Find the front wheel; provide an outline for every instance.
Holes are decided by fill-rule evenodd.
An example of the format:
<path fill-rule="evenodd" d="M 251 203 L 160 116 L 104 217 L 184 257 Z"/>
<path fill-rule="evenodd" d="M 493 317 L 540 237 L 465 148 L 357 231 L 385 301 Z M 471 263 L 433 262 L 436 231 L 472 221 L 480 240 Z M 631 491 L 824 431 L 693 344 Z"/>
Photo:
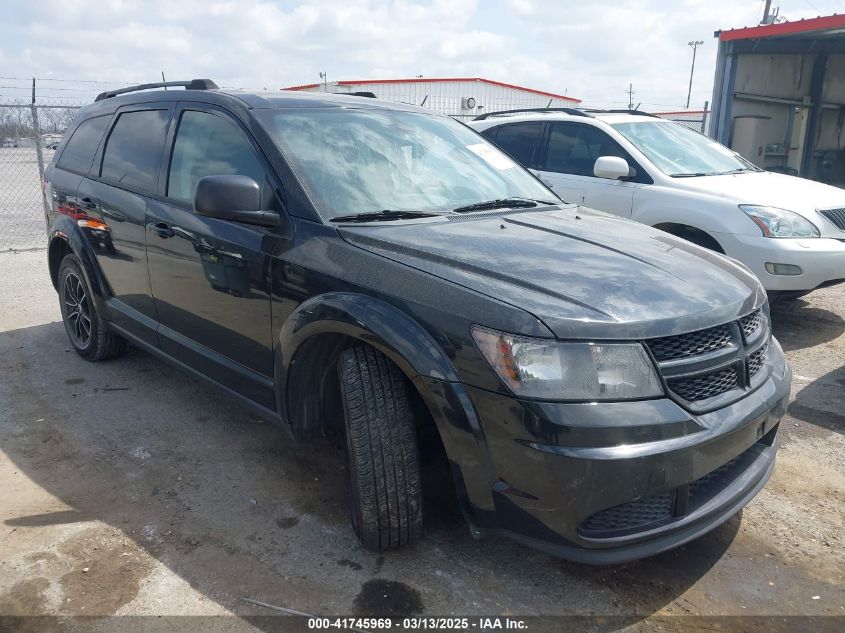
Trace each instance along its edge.
<path fill-rule="evenodd" d="M 771 304 L 787 303 L 796 301 L 813 291 L 811 290 L 804 290 L 802 291 L 768 291 L 767 293 Z"/>
<path fill-rule="evenodd" d="M 62 317 L 67 334 L 75 351 L 86 360 L 97 361 L 120 355 L 126 348 L 126 341 L 106 328 L 106 324 L 98 313 L 78 259 L 74 254 L 68 254 L 61 262 L 58 273 L 58 288 Z"/>
<path fill-rule="evenodd" d="M 339 361 L 339 373 L 346 427 L 347 446 L 350 466 L 352 524 L 361 543 L 369 549 L 382 551 L 412 544 L 418 540 L 422 526 L 422 496 L 416 428 L 408 397 L 406 380 L 397 367 L 383 354 L 367 345 L 345 350 Z"/>

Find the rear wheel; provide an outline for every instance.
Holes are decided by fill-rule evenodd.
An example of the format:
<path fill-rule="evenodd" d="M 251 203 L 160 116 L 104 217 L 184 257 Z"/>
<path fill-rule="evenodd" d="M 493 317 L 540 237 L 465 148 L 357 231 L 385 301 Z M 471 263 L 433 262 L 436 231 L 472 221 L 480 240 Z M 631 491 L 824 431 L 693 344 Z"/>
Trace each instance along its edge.
<path fill-rule="evenodd" d="M 98 313 L 76 255 L 68 254 L 63 259 L 58 270 L 58 289 L 60 301 L 60 307 L 66 331 L 72 345 L 78 354 L 89 361 L 98 361 L 117 356 L 126 350 L 126 341 L 107 329 L 104 321 Z"/>
<path fill-rule="evenodd" d="M 339 361 L 339 375 L 344 409 L 351 482 L 351 518 L 356 534 L 363 545 L 372 550 L 393 549 L 416 542 L 420 536 L 422 524 L 422 495 L 415 421 L 409 405 L 406 380 L 396 366 L 380 352 L 368 346 L 361 346 L 344 351 Z"/>

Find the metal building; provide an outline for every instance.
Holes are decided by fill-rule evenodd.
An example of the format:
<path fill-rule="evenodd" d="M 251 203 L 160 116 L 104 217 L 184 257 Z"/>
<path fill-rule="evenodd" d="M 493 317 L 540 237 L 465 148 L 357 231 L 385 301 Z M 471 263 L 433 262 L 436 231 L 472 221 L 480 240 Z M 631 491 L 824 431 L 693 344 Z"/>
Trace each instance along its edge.
<path fill-rule="evenodd" d="M 572 97 L 481 78 L 413 78 L 327 82 L 288 87 L 283 90 L 323 91 L 335 93 L 370 92 L 380 99 L 411 104 L 429 108 L 450 116 L 467 120 L 486 112 L 520 108 L 575 107 L 582 101 Z"/>
<path fill-rule="evenodd" d="M 673 121 L 702 133 L 706 133 L 709 120 L 710 109 L 704 109 L 702 110 L 686 110 L 666 112 L 652 112 L 658 116 Z M 709 103 L 705 102 L 705 108 Z"/>
<path fill-rule="evenodd" d="M 789 22 L 783 22 L 715 32 L 719 40 L 717 63 L 712 100 L 710 135 L 765 169 L 790 173 L 838 185 L 845 184 L 845 15 L 834 15 Z"/>

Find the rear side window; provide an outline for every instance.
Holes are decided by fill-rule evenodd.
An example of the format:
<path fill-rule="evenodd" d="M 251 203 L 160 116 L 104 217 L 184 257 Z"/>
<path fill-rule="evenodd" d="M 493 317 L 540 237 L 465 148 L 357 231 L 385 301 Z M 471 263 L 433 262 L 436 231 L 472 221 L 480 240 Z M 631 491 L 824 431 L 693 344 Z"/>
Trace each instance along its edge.
<path fill-rule="evenodd" d="M 198 180 L 206 176 L 232 174 L 250 176 L 261 186 L 265 180 L 265 172 L 248 139 L 235 123 L 227 118 L 199 111 L 185 111 L 182 115 L 174 143 L 169 173 L 167 193 L 168 197 L 191 203 Z"/>
<path fill-rule="evenodd" d="M 155 191 L 160 159 L 164 144 L 169 113 L 167 110 L 149 110 L 122 113 L 117 120 L 107 140 L 103 156 L 101 176 L 118 184 L 149 191 Z"/>
<path fill-rule="evenodd" d="M 105 131 L 111 118 L 111 114 L 84 120 L 76 129 L 62 152 L 57 164 L 60 168 L 87 174 Z"/>
<path fill-rule="evenodd" d="M 518 162 L 527 167 L 534 167 L 534 154 L 543 130 L 543 122 L 521 122 L 500 126 L 495 137 L 495 143 Z"/>

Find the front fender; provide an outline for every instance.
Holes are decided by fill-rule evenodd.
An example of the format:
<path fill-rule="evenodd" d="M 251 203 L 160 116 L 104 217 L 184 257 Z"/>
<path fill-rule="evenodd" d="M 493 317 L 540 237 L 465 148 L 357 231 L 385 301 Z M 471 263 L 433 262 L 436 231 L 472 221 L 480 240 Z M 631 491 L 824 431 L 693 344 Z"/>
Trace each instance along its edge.
<path fill-rule="evenodd" d="M 289 395 L 302 399 L 302 394 L 291 389 L 294 375 L 309 362 L 301 353 L 312 338 L 327 334 L 341 335 L 359 340 L 381 351 L 396 364 L 417 390 L 433 419 L 451 464 L 459 498 L 464 511 L 469 513 L 492 508 L 491 488 L 493 481 L 493 469 L 477 413 L 467 390 L 442 347 L 422 326 L 398 308 L 369 296 L 342 292 L 319 295 L 304 302 L 290 315 L 281 328 L 276 351 L 276 377 L 278 408 L 281 417 L 290 424 L 294 437 L 307 438 L 312 430 L 299 428 L 300 422 L 290 416 Z"/>
<path fill-rule="evenodd" d="M 715 233 L 750 233 L 754 225 L 738 208 L 732 200 L 695 191 L 662 188 L 651 190 L 650 195 L 643 195 L 636 199 L 631 219 L 650 226 L 667 223 L 686 225 L 706 232 L 712 236 Z"/>
<path fill-rule="evenodd" d="M 70 248 L 71 252 L 79 259 L 85 280 L 90 290 L 98 314 L 109 320 L 109 312 L 105 300 L 110 294 L 108 285 L 101 271 L 92 247 L 82 231 L 73 219 L 64 215 L 59 215 L 54 219 L 49 232 L 49 246 L 48 257 L 52 263 L 55 251 L 62 243 Z M 57 273 L 54 280 L 54 285 L 58 284 Z M 61 261 L 56 261 L 56 272 Z"/>
<path fill-rule="evenodd" d="M 360 339 L 378 349 L 394 361 L 410 380 L 419 375 L 443 381 L 459 382 L 458 376 L 450 361 L 432 336 L 406 314 L 389 304 L 368 296 L 351 293 L 327 293 L 312 298 L 302 303 L 288 318 L 282 327 L 279 336 L 279 347 L 282 375 L 277 376 L 283 386 L 295 360 L 297 351 L 305 341 L 313 336 L 326 333 L 341 334 Z"/>

